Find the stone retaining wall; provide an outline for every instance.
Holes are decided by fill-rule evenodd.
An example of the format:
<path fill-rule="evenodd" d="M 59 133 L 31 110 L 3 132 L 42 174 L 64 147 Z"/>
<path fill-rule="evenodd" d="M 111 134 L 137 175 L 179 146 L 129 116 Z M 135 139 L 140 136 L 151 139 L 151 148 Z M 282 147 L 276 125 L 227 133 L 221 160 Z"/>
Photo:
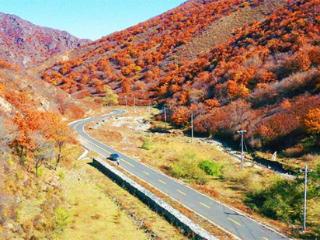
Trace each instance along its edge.
<path fill-rule="evenodd" d="M 193 239 L 198 239 L 217 240 L 217 238 L 213 236 L 196 224 L 191 220 L 187 217 L 175 209 L 158 197 L 131 179 L 108 163 L 103 160 L 98 158 L 94 158 L 92 164 L 96 168 L 102 172 L 118 184 L 129 191 L 129 192 L 137 197 L 155 211 L 166 218 L 169 222 L 176 226 L 186 235 Z"/>

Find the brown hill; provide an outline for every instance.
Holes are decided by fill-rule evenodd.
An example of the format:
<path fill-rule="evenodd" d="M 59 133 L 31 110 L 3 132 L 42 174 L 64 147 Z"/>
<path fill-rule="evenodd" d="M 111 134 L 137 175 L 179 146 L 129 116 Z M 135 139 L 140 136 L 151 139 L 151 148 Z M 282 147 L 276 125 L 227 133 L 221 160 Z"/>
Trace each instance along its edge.
<path fill-rule="evenodd" d="M 0 58 L 23 66 L 30 66 L 39 63 L 52 56 L 58 53 L 64 52 L 64 51 L 76 48 L 88 42 L 88 40 L 82 40 L 75 37 L 66 32 L 39 26 L 33 24 L 14 15 L 0 13 Z"/>
<path fill-rule="evenodd" d="M 191 46 L 192 50 L 196 52 L 192 58 L 203 52 L 203 44 L 207 52 L 219 42 L 211 41 L 210 36 L 206 38 L 202 36 L 211 31 L 220 32 L 220 43 L 228 39 L 239 24 L 235 26 L 220 26 L 222 22 L 229 22 L 229 18 L 235 22 L 240 19 L 243 23 L 251 23 L 261 18 L 267 7 L 263 1 L 259 1 L 255 4 L 240 0 L 198 1 L 193 0 L 187 2 L 179 7 L 143 23 L 137 25 L 126 30 L 112 34 L 90 44 L 71 53 L 71 60 L 66 62 L 58 63 L 44 74 L 45 79 L 61 86 L 70 93 L 79 93 L 83 96 L 88 94 L 103 95 L 103 85 L 109 82 L 120 93 L 124 87 L 125 93 L 132 80 L 139 86 L 131 89 L 136 90 L 141 85 L 147 84 L 154 85 L 159 76 L 165 75 L 174 67 L 172 62 L 183 50 L 187 46 Z M 92 79 L 87 82 L 87 78 Z M 199 39 L 203 41 L 194 41 Z"/>
<path fill-rule="evenodd" d="M 41 81 L 40 78 L 21 69 L 17 69 L 15 65 L 10 64 L 0 59 L 0 117 L 8 119 L 14 119 L 15 116 L 21 112 L 49 112 L 54 113 L 66 119 L 77 119 L 83 116 L 88 109 L 89 103 L 81 100 L 76 100 L 67 93 L 58 88 L 55 87 L 48 83 Z"/>
<path fill-rule="evenodd" d="M 228 39 L 232 37 L 233 32 L 237 29 L 253 23 L 257 21 L 261 21 L 267 16 L 274 10 L 284 4 L 284 1 L 265 1 L 254 7 L 247 6 L 242 8 L 226 16 L 221 18 L 217 21 L 215 21 L 207 27 L 200 33 L 193 38 L 187 43 L 178 48 L 176 55 L 178 55 L 180 60 L 186 59 L 191 60 L 202 54 L 208 53 L 213 47 L 219 44 L 223 43 Z"/>
<path fill-rule="evenodd" d="M 70 54 L 72 60 L 56 63 L 42 74 L 43 79 L 80 98 L 90 95 L 96 97 L 104 96 L 104 85 L 108 84 L 119 96 L 123 104 L 125 97 L 132 103 L 135 96 L 137 104 L 148 104 L 152 101 L 168 105 L 171 122 L 177 125 L 187 125 L 192 111 L 195 115 L 196 130 L 200 132 L 219 133 L 223 135 L 233 134 L 242 127 L 249 130 L 247 136 L 252 146 L 269 145 L 275 147 L 294 144 L 303 138 L 311 135 L 306 131 L 304 120 L 309 111 L 319 107 L 319 15 L 319 0 L 283 1 L 279 5 L 278 1 L 204 0 L 191 0 L 173 10 L 123 31 L 112 34 L 90 44 Z"/>

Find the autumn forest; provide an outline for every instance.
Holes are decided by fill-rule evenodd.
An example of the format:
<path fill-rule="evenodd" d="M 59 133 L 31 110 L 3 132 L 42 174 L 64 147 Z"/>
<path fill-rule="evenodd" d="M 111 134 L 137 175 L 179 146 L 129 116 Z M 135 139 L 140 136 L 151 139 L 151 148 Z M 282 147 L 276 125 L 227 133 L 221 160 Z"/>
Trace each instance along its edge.
<path fill-rule="evenodd" d="M 249 130 L 246 136 L 251 146 L 255 148 L 270 147 L 277 150 L 298 144 L 302 138 L 319 133 L 316 116 L 319 111 L 319 65 L 320 59 L 318 1 L 263 1 L 245 1 L 225 0 L 223 1 L 191 1 L 174 10 L 124 31 L 110 35 L 84 47 L 68 61 L 55 64 L 43 73 L 42 78 L 79 98 L 94 96 L 97 100 L 104 95 L 104 87 L 107 83 L 119 95 L 120 103 L 124 104 L 126 98 L 132 105 L 134 97 L 140 105 L 158 104 L 167 106 L 172 123 L 178 126 L 186 126 L 190 120 L 191 112 L 195 113 L 195 129 L 198 133 L 215 134 L 231 137 L 237 130 L 245 128 Z M 217 39 L 208 46 L 199 46 L 195 43 L 190 44 L 193 38 L 209 38 L 210 32 L 204 34 L 204 29 L 217 21 L 230 21 L 241 18 L 245 13 L 251 24 L 235 29 L 220 29 L 219 34 L 230 37 L 226 40 Z M 262 19 L 255 12 L 259 12 L 263 15 Z M 188 47 L 194 48 L 185 52 Z"/>
<path fill-rule="evenodd" d="M 316 239 L 320 237 L 320 193 L 320 0 L 188 0 L 177 7 L 136 25 L 95 40 L 80 39 L 64 31 L 37 26 L 15 15 L 0 13 L 0 239 L 87 239 L 94 236 L 98 239 L 150 239 L 186 239 L 191 236 L 181 231 L 112 181 L 92 166 L 92 159 L 99 155 L 84 146 L 71 126 L 73 122 L 96 117 L 120 109 L 125 109 L 123 118 L 111 118 L 109 125 L 105 119 L 82 128 L 89 134 L 129 156 L 139 157 L 146 166 L 150 166 L 196 190 L 240 211 L 288 236 L 298 239 Z M 199 220 L 201 217 L 173 201 L 172 205 L 205 228 L 223 239 L 236 239 L 228 232 Z M 308 164 L 311 169 L 308 182 L 304 179 L 303 168 Z M 307 202 L 310 209 L 307 221 L 301 217 Z M 168 200 L 166 196 L 149 186 L 155 195 Z M 303 199 L 306 187 L 309 183 L 308 201 Z M 300 230 L 305 220 L 309 231 Z M 121 164 L 114 162 L 112 166 L 121 170 Z M 272 163 L 280 167 L 273 170 Z M 239 133 L 243 129 L 243 138 Z"/>

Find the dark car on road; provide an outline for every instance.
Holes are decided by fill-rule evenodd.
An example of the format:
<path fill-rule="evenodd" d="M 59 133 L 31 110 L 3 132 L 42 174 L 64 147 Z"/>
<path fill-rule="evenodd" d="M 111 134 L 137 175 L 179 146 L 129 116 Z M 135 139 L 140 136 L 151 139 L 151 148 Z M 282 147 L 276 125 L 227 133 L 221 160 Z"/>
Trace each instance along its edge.
<path fill-rule="evenodd" d="M 118 162 L 120 157 L 119 154 L 115 153 L 112 153 L 108 158 L 109 160 Z"/>

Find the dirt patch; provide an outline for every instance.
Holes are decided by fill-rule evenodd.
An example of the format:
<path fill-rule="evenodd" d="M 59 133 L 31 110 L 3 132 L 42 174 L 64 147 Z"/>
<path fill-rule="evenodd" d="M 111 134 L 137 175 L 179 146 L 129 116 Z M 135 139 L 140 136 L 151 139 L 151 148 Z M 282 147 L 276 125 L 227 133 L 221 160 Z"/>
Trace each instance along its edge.
<path fill-rule="evenodd" d="M 196 58 L 199 55 L 207 53 L 215 46 L 225 42 L 232 37 L 232 33 L 237 29 L 246 25 L 252 24 L 257 21 L 262 21 L 266 15 L 280 6 L 284 1 L 268 1 L 269 3 L 265 3 L 261 4 L 257 7 L 249 7 L 240 8 L 239 10 L 232 13 L 228 16 L 223 17 L 214 22 L 210 25 L 200 34 L 192 39 L 192 41 L 183 46 L 178 49 L 177 53 L 178 59 L 187 59 L 191 60 Z M 270 2 L 274 2 L 271 6 Z"/>
<path fill-rule="evenodd" d="M 121 142 L 123 138 L 121 134 L 119 132 L 105 129 L 103 129 L 100 134 L 101 134 L 101 136 L 105 138 L 109 138 L 113 139 L 113 141 L 117 142 Z"/>

